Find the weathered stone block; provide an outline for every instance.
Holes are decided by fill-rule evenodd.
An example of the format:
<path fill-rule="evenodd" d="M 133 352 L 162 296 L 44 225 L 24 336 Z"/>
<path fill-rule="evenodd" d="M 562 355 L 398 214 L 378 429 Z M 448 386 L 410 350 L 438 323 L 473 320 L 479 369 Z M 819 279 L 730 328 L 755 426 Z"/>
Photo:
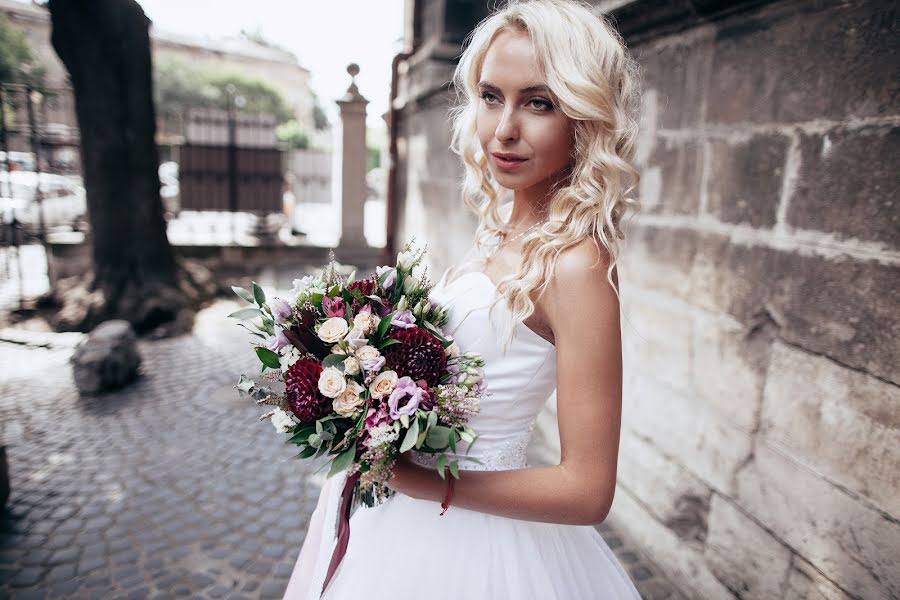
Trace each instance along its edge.
<path fill-rule="evenodd" d="M 862 373 L 842 367 L 827 359 L 776 342 L 766 381 L 761 434 L 765 439 L 775 442 L 797 460 L 812 467 L 829 479 L 867 497 L 890 515 L 900 516 L 900 419 L 900 388 Z"/>
<path fill-rule="evenodd" d="M 642 71 L 644 89 L 655 90 L 658 100 L 658 126 L 664 129 L 691 129 L 700 125 L 702 118 L 702 96 L 708 80 L 713 51 L 712 39 L 715 33 L 713 26 L 692 30 L 691 35 L 678 38 L 667 38 L 658 43 L 642 45 L 637 53 Z"/>
<path fill-rule="evenodd" d="M 643 502 L 645 508 L 651 512 L 656 520 L 664 524 L 677 535 L 685 540 L 702 542 L 706 538 L 709 501 L 711 490 L 681 464 L 665 454 L 648 439 L 635 433 L 630 428 L 623 428 L 621 436 L 617 471 L 619 484 Z"/>
<path fill-rule="evenodd" d="M 627 233 L 628 237 L 621 257 L 622 267 L 619 271 L 623 294 L 629 294 L 632 286 L 636 285 L 649 290 L 667 292 L 682 298 L 688 297 L 691 289 L 691 272 L 694 260 L 696 235 L 692 232 L 684 230 L 642 226 L 636 221 Z"/>
<path fill-rule="evenodd" d="M 898 522 L 837 487 L 808 468 L 791 459 L 768 444 L 757 444 L 754 458 L 737 476 L 736 502 L 756 519 L 766 524 L 770 531 L 839 586 L 862 598 L 886 599 L 900 596 L 900 572 L 896 568 L 896 557 L 900 555 L 900 526 Z"/>
<path fill-rule="evenodd" d="M 631 290 L 624 312 L 628 317 L 623 333 L 623 354 L 627 365 L 634 365 L 636 370 L 673 389 L 687 392 L 692 390 L 692 359 L 691 349 L 693 330 L 691 316 L 675 303 L 665 304 L 664 297 L 657 302 L 643 298 L 639 290 Z"/>
<path fill-rule="evenodd" d="M 805 255 L 800 249 L 793 252 L 734 243 L 716 234 L 698 234 L 694 281 L 705 282 L 703 287 L 695 287 L 691 300 L 705 308 L 722 311 L 749 325 L 769 319 L 778 325 L 779 336 L 784 340 L 893 382 L 900 383 L 900 366 L 896 359 L 900 352 L 900 322 L 896 309 L 895 293 L 900 287 L 900 269 L 879 263 Z"/>
<path fill-rule="evenodd" d="M 751 453 L 752 441 L 750 434 L 729 424 L 692 392 L 679 392 L 652 379 L 652 371 L 642 364 L 635 372 L 629 373 L 624 382 L 624 394 L 623 427 L 649 439 L 666 454 L 686 467 L 707 485 L 726 494 L 731 492 L 735 472 Z"/>
<path fill-rule="evenodd" d="M 657 139 L 646 168 L 652 173 L 646 181 L 642 181 L 640 199 L 643 212 L 685 215 L 696 215 L 698 211 L 703 163 L 702 153 L 703 149 L 702 144 L 695 140 L 683 140 Z M 659 173 L 654 178 L 653 173 Z M 658 184 L 658 189 L 653 188 Z"/>
<path fill-rule="evenodd" d="M 791 551 L 728 501 L 717 494 L 713 494 L 710 505 L 709 528 L 704 554 L 713 573 L 743 600 L 780 598 L 791 561 Z"/>
<path fill-rule="evenodd" d="M 719 140 L 709 140 L 707 152 L 711 155 L 707 177 L 708 212 L 724 222 L 749 225 L 758 228 L 767 228 L 775 225 L 777 208 L 780 201 L 784 167 L 789 141 L 786 136 L 775 134 L 759 134 L 742 143 Z"/>
<path fill-rule="evenodd" d="M 886 83 L 885 57 L 896 54 L 896 7 L 890 3 L 853 1 L 823 5 L 818 3 L 774 3 L 760 10 L 730 21 L 717 32 L 711 73 L 706 86 L 706 120 L 712 123 L 787 123 L 820 119 L 842 120 L 848 117 L 877 117 L 893 113 L 900 102 L 900 87 Z"/>
<path fill-rule="evenodd" d="M 95 394 L 125 385 L 136 377 L 141 360 L 137 347 L 137 340 L 129 322 L 122 320 L 109 320 L 98 325 L 77 347 L 71 359 L 74 380 L 80 392 L 84 394 Z"/>
<path fill-rule="evenodd" d="M 693 381 L 700 396 L 707 404 L 717 410 L 720 416 L 742 430 L 751 432 L 759 425 L 757 416 L 761 401 L 771 343 L 774 332 L 760 328 L 754 329 L 725 324 L 723 319 L 695 316 L 694 323 L 693 359 L 692 363 Z"/>
<path fill-rule="evenodd" d="M 900 248 L 900 172 L 890 157 L 900 156 L 900 126 L 873 126 L 852 130 L 834 130 L 824 134 L 800 135 L 801 166 L 795 190 L 789 204 L 787 220 L 791 226 L 835 234 L 840 237 L 881 242 L 894 249 Z"/>
<path fill-rule="evenodd" d="M 620 486 L 617 490 L 608 520 L 616 530 L 620 531 L 646 553 L 650 560 L 657 564 L 667 578 L 690 598 L 700 600 L 719 600 L 735 598 L 734 594 L 714 576 L 703 556 L 702 544 L 698 542 L 687 542 L 654 518 L 636 497 Z"/>
<path fill-rule="evenodd" d="M 811 599 L 822 600 L 852 600 L 850 596 L 825 577 L 810 564 L 801 558 L 795 555 L 791 571 L 787 582 L 783 600 L 807 600 Z"/>

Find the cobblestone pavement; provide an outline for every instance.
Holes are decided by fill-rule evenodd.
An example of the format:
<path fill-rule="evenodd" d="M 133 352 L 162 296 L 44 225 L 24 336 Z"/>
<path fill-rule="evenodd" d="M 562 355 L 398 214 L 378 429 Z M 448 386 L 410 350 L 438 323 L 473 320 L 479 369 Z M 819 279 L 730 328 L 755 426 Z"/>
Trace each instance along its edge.
<path fill-rule="evenodd" d="M 232 387 L 239 373 L 258 372 L 257 360 L 251 358 L 248 335 L 222 318 L 237 305 L 223 300 L 200 315 L 194 334 L 174 339 L 139 343 L 143 361 L 140 380 L 124 390 L 93 398 L 78 397 L 67 361 L 80 334 L 6 333 L 24 343 L 0 342 L 0 438 L 7 446 L 12 489 L 8 512 L 0 521 L 0 598 L 281 598 L 324 478 L 324 471 L 314 474 L 317 467 L 292 458 L 297 452 L 280 442 L 268 424 L 257 422 L 261 410 L 239 396 Z M 677 598 L 637 552 L 628 548 L 607 524 L 599 528 L 647 598 Z"/>

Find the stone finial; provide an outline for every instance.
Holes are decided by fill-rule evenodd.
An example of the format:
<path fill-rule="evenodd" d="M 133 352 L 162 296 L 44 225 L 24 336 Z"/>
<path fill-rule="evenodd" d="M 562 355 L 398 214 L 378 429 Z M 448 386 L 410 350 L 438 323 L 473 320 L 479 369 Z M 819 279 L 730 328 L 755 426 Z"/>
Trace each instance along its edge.
<path fill-rule="evenodd" d="M 361 95 L 357 86 L 355 77 L 360 73 L 360 66 L 356 63 L 350 63 L 346 69 L 347 73 L 351 76 L 351 82 L 344 96 L 338 102 L 368 102 L 366 98 Z"/>

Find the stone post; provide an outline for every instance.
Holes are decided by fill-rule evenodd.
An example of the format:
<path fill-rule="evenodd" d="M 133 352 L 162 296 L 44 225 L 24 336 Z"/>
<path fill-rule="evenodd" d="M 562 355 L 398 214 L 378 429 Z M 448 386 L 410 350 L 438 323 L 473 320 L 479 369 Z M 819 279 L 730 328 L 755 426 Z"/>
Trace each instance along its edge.
<path fill-rule="evenodd" d="M 339 249 L 339 258 L 349 255 L 354 256 L 369 248 L 364 235 L 364 210 L 366 195 L 366 173 L 367 159 L 366 136 L 366 107 L 368 100 L 361 95 L 355 82 L 355 76 L 360 72 L 357 64 L 351 64 L 346 68 L 352 79 L 346 94 L 337 103 L 340 109 L 342 131 L 340 140 L 341 164 L 341 173 L 338 192 L 341 203 L 342 227 Z"/>

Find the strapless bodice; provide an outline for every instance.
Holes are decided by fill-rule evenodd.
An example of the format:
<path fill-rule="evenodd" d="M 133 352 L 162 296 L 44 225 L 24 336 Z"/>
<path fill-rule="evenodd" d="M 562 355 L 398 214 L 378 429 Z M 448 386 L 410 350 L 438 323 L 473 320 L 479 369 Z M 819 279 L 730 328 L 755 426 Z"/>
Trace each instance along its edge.
<path fill-rule="evenodd" d="M 488 310 L 499 294 L 492 280 L 482 271 L 472 270 L 446 283 L 447 273 L 433 289 L 430 298 L 449 309 L 449 320 L 443 328 L 444 332 L 453 336 L 462 352 L 471 351 L 479 353 L 484 360 L 485 393 L 482 398 L 479 413 L 470 419 L 469 424 L 479 436 L 471 448 L 468 456 L 478 458 L 482 464 L 466 461 L 464 457 L 468 445 L 461 441 L 456 447 L 460 470 L 504 470 L 526 467 L 525 454 L 537 416 L 556 386 L 556 353 L 554 345 L 520 322 L 516 323 L 513 338 L 504 354 L 500 333 L 509 310 L 503 300 L 498 301 L 490 315 Z M 425 466 L 434 466 L 436 456 L 413 451 L 410 456 L 413 462 Z"/>

